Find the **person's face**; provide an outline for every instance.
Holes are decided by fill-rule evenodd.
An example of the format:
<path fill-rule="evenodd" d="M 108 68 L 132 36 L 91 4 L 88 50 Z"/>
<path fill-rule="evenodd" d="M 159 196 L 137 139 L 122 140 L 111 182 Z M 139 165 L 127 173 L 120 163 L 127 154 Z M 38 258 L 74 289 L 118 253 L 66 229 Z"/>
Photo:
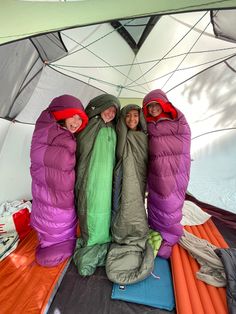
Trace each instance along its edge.
<path fill-rule="evenodd" d="M 148 112 L 151 116 L 156 117 L 163 111 L 161 105 L 156 102 L 151 102 L 148 106 Z"/>
<path fill-rule="evenodd" d="M 125 122 L 128 128 L 132 130 L 137 130 L 137 128 L 139 121 L 139 111 L 135 109 L 133 109 L 131 110 L 127 113 L 125 118 Z"/>
<path fill-rule="evenodd" d="M 77 114 L 73 115 L 72 117 L 65 119 L 65 127 L 72 133 L 74 133 L 78 131 L 82 124 L 82 120 L 80 116 Z"/>
<path fill-rule="evenodd" d="M 115 118 L 116 114 L 116 107 L 114 106 L 112 106 L 108 108 L 102 112 L 101 113 L 101 117 L 104 121 L 106 123 L 110 122 Z"/>

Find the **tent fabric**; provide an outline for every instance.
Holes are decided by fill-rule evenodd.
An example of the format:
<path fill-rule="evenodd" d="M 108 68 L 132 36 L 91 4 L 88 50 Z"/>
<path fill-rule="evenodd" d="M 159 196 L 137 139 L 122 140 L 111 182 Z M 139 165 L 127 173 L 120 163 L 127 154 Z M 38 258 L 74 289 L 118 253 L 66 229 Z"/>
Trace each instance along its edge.
<path fill-rule="evenodd" d="M 46 107 L 54 97 L 59 95 L 66 94 L 73 95 L 81 100 L 81 101 L 85 106 L 88 104 L 89 100 L 103 93 L 102 91 L 91 86 L 88 91 L 88 84 L 77 80 L 74 78 L 67 75 L 61 75 L 61 73 L 54 69 L 48 66 L 44 66 L 42 70 L 40 75 L 40 79 L 31 96 L 28 101 L 18 114 L 15 119 L 23 123 L 29 123 L 34 124 L 40 114 Z M 17 100 L 14 107 L 18 108 L 18 102 Z M 41 100 L 39 103 L 39 99 Z"/>
<path fill-rule="evenodd" d="M 107 278 L 104 267 L 98 267 L 95 273 L 89 277 L 83 277 L 77 274 L 77 270 L 74 264 L 70 263 L 69 267 L 51 304 L 47 313 L 50 314 L 54 314 L 57 310 L 61 313 L 73 313 L 77 311 L 82 314 L 88 314 L 86 313 L 94 314 L 98 313 L 109 314 L 109 313 L 116 314 L 166 314 L 166 310 L 155 308 L 150 306 L 117 300 L 112 300 L 111 297 L 113 285 Z M 173 309 L 169 314 L 174 314 L 177 312 Z"/>
<path fill-rule="evenodd" d="M 22 200 L 20 199 L 28 200 L 32 200 L 31 187 L 31 178 L 29 169 L 30 165 L 30 148 L 34 126 L 26 124 L 22 124 L 18 123 L 10 122 L 4 119 L 0 119 L 0 137 L 1 141 L 0 154 L 0 171 L 2 179 L 0 183 L 0 199 L 1 203 L 6 201 L 10 202 L 13 200 Z M 10 184 L 9 186 L 7 183 L 8 179 Z"/>
<path fill-rule="evenodd" d="M 156 23 L 157 23 L 161 16 L 159 15 L 157 16 L 145 17 L 141 19 L 137 19 L 136 23 L 132 23 L 132 26 L 127 20 L 117 21 L 112 21 L 111 24 L 119 33 L 129 45 L 136 54 L 145 40 Z M 143 32 L 139 30 L 142 28 Z M 138 31 L 136 30 L 139 29 Z"/>
<path fill-rule="evenodd" d="M 223 209 L 215 207 L 216 206 L 211 205 L 199 200 L 195 197 L 190 194 L 187 193 L 186 196 L 186 200 L 193 202 L 197 205 L 201 207 L 205 211 L 209 214 L 213 216 L 212 218 L 215 220 L 217 219 L 218 223 L 217 226 L 221 224 L 222 229 L 225 226 L 230 228 L 235 231 L 236 227 L 236 223 L 235 214 L 227 211 Z"/>
<path fill-rule="evenodd" d="M 153 89 L 160 88 L 167 92 L 191 77 L 212 65 L 226 58 L 233 57 L 235 50 L 235 44 L 229 42 L 221 41 L 215 38 L 210 21 L 209 13 L 205 11 L 201 12 L 162 16 L 155 25 L 137 53 L 135 53 L 114 28 L 108 23 L 86 27 L 64 31 L 62 33 L 62 38 L 69 51 L 68 56 L 49 65 L 61 72 L 77 78 L 83 81 L 89 80 L 90 84 L 117 96 L 124 97 L 142 98 L 149 91 Z M 110 53 L 102 48 L 109 43 L 108 47 L 115 45 L 120 49 Z M 133 27 L 138 21 L 130 19 L 125 23 Z M 161 45 L 157 45 L 153 50 L 153 43 L 161 39 Z M 163 38 L 163 32 L 165 32 L 165 38 Z M 173 30 L 175 30 L 175 34 L 173 37 Z M 176 105 L 176 100 L 172 102 Z"/>
<path fill-rule="evenodd" d="M 216 36 L 217 37 L 226 40 L 234 42 L 236 41 L 236 36 L 234 30 L 236 27 L 235 13 L 236 11 L 232 10 L 224 12 L 217 10 L 218 11 L 213 10 L 212 12 L 211 10 L 211 19 L 213 27 L 214 32 Z"/>
<path fill-rule="evenodd" d="M 90 99 L 105 92 L 118 96 L 125 104 L 131 99 L 140 104 L 142 97 L 151 89 L 163 87 L 169 98 L 185 115 L 190 125 L 192 133 L 192 162 L 189 191 L 202 200 L 230 211 L 235 211 L 235 148 L 234 141 L 236 129 L 235 122 L 235 114 L 236 94 L 234 90 L 236 58 L 235 54 L 236 46 L 234 42 L 216 38 L 210 20 L 210 13 L 206 11 L 162 15 L 155 24 L 145 40 L 135 53 L 115 28 L 109 22 L 61 31 L 56 43 L 61 39 L 60 47 L 64 46 L 68 53 L 58 60 L 52 54 L 52 42 L 43 39 L 43 52 L 40 56 L 29 39 L 1 46 L 2 57 L 0 84 L 1 96 L 1 113 L 3 117 L 20 121 L 24 130 L 26 123 L 34 123 L 41 112 L 53 98 L 63 93 L 71 94 L 80 99 L 86 105 Z M 127 17 L 121 24 L 127 29 L 135 29 L 133 37 L 138 38 L 142 34 L 144 17 L 134 19 Z M 28 163 L 19 172 L 6 162 L 3 167 L 8 172 L 15 172 L 19 178 L 29 178 L 27 170 Z M 3 188 L 9 190 L 13 181 L 6 176 Z M 24 193 L 30 198 L 30 185 L 27 181 L 24 185 Z M 223 18 L 227 23 L 226 33 L 231 30 L 231 19 Z M 3 154 L 14 146 L 14 141 L 6 144 Z M 55 5 L 68 7 L 67 4 L 45 3 L 46 7 Z M 23 42 L 23 46 L 18 51 L 18 46 L 12 46 Z M 222 10 L 221 15 L 227 17 L 227 10 Z M 46 53 L 51 55 L 51 60 L 48 64 Z M 27 146 L 22 138 L 21 143 L 27 151 Z M 16 197 L 23 194 L 14 189 Z M 0 201 L 7 200 L 3 195 Z M 162 45 L 155 45 L 159 40 Z M 6 197 L 11 194 L 8 190 Z M 16 199 L 10 197 L 9 201 Z M 210 176 L 206 176 L 209 170 Z"/>
<path fill-rule="evenodd" d="M 105 92 L 118 96 L 125 104 L 131 99 L 140 104 L 142 98 L 150 89 L 163 88 L 169 98 L 186 116 L 192 130 L 192 162 L 189 191 L 204 201 L 233 212 L 235 211 L 235 145 L 233 145 L 236 130 L 235 121 L 236 94 L 234 88 L 236 59 L 235 54 L 236 46 L 234 42 L 217 38 L 213 31 L 209 12 L 203 10 L 199 11 L 189 7 L 190 12 L 175 14 L 175 9 L 187 2 L 167 4 L 157 2 L 148 3 L 159 9 L 170 6 L 173 11 L 161 16 L 145 39 L 135 52 L 113 26 L 108 21 L 103 20 L 101 24 L 94 24 L 96 19 L 89 25 L 60 31 L 54 46 L 46 38 L 42 38 L 43 48 L 40 57 L 30 38 L 0 46 L 2 55 L 0 66 L 1 70 L 0 85 L 1 96 L 0 105 L 1 117 L 19 121 L 25 125 L 8 128 L 5 122 L 1 124 L 4 134 L 7 127 L 10 133 L 17 129 L 26 129 L 25 124 L 35 122 L 40 113 L 53 98 L 63 93 L 71 94 L 80 99 L 86 105 L 90 99 Z M 7 190 L 6 194 L 2 194 L 0 201 L 13 201 L 17 196 L 31 198 L 28 158 L 24 158 L 26 163 L 20 170 L 9 164 L 10 157 L 4 158 L 6 152 L 13 151 L 16 143 L 12 141 L 4 144 L 1 148 L 3 156 L 0 157 L 4 170 L 4 185 L 0 190 Z M 68 8 L 83 7 L 82 11 L 93 2 L 87 1 L 76 3 L 46 3 L 20 1 L 19 6 L 17 20 L 28 14 L 24 21 L 30 30 L 34 23 L 28 24 L 31 18 L 30 11 L 39 12 L 44 7 L 45 17 L 53 7 L 66 13 Z M 126 30 L 135 29 L 131 36 L 139 39 L 143 31 L 143 21 L 148 20 L 148 16 L 135 15 L 134 19 L 128 12 L 123 21 L 118 19 Z M 229 32 L 233 33 L 231 18 L 227 14 L 228 10 L 222 10 L 217 25 L 223 29 L 226 37 Z M 16 173 L 17 179 L 13 181 L 14 186 L 22 184 L 23 178 L 27 179 L 19 190 L 14 187 L 11 194 L 12 180 L 6 173 Z M 23 155 L 27 154 L 29 142 L 25 142 L 25 138 L 20 138 L 19 146 L 24 148 Z M 12 1 L 4 3 L 4 9 L 11 8 L 16 12 Z M 128 7 L 127 11 L 138 10 L 146 12 L 144 8 Z M 53 19 L 43 20 L 40 22 L 43 27 Z M 68 53 L 58 60 L 60 52 L 64 53 L 63 46 Z M 149 16 L 155 17 L 157 12 L 154 8 Z M 0 31 L 8 31 L 7 23 Z M 47 28 L 48 34 L 52 32 L 53 28 Z M 59 52 L 55 47 L 58 43 L 60 47 Z M 227 23 L 227 27 L 223 27 L 222 21 Z M 198 6 L 203 9 L 203 1 Z M 5 139 L 13 139 L 10 134 Z M 51 55 L 49 64 L 47 54 Z M 52 54 L 55 49 L 56 59 Z M 4 14 L 4 10 L 0 10 L 0 14 Z M 234 17 L 232 10 L 229 14 Z M 219 6 L 227 4 L 221 2 Z M 15 23 L 10 23 L 13 28 Z M 226 2 L 230 8 L 230 2 Z"/>
<path fill-rule="evenodd" d="M 0 116 L 13 119 L 21 112 L 32 94 L 32 93 L 36 86 L 42 71 L 44 62 L 51 62 L 66 55 L 67 51 L 62 41 L 59 33 L 50 33 L 50 34 L 38 36 L 30 39 L 26 39 L 16 43 L 12 43 L 6 46 L 1 47 L 0 52 L 0 57 L 4 62 L 4 66 L 1 70 L 0 87 L 0 91 L 2 95 L 8 95 L 8 97 L 1 97 L 0 104 Z M 15 76 L 12 76 L 12 72 L 18 72 L 17 87 Z"/>
<path fill-rule="evenodd" d="M 38 82 L 43 65 L 42 60 L 40 60 L 39 56 L 32 43 L 28 40 L 22 40 L 24 41 L 9 44 L 9 45 L 1 47 L 0 52 L 1 67 L 0 86 L 1 97 L 0 102 L 0 116 L 6 118 L 14 118 L 22 111 L 33 92 L 34 88 Z M 17 73 L 17 80 L 15 76 Z"/>
<path fill-rule="evenodd" d="M 235 7 L 235 0 L 229 0 L 220 1 L 210 0 L 199 0 L 197 4 L 194 0 L 183 0 L 176 2 L 160 0 L 162 1 L 149 0 L 148 3 L 144 0 L 133 0 L 128 2 L 124 0 L 119 1 L 119 3 L 113 2 L 106 0 L 98 3 L 97 0 L 60 3 L 53 2 L 49 3 L 24 1 L 4 0 L 2 5 L 0 19 L 1 23 L 0 26 L 0 43 L 4 43 L 26 37 L 41 33 L 85 25 L 127 17 L 133 17 L 157 14 L 165 14 L 175 12 L 184 12 L 208 9 L 232 8 Z M 8 12 L 11 12 L 11 19 L 8 18 Z M 19 23 L 12 23 L 11 20 L 17 20 Z M 30 30 L 27 26 L 30 25 Z M 53 20 L 51 17 L 53 13 Z"/>
<path fill-rule="evenodd" d="M 31 40 L 35 46 L 41 58 L 44 62 L 48 62 L 53 61 L 59 58 L 61 58 L 67 54 L 67 50 L 63 43 L 61 39 L 60 33 L 49 33 L 49 34 L 38 36 L 31 38 Z"/>
<path fill-rule="evenodd" d="M 97 25 L 80 28 L 61 32 L 62 39 L 69 52 L 66 57 L 50 64 L 53 67 L 61 72 L 74 77 L 90 84 L 115 95 L 119 92 L 119 97 L 126 97 L 131 95 L 139 98 L 145 94 L 145 89 L 154 87 L 149 85 L 153 85 L 154 79 L 160 88 L 168 79 L 165 88 L 167 91 L 178 83 L 180 76 L 183 82 L 185 77 L 189 78 L 195 71 L 199 72 L 203 69 L 216 62 L 232 55 L 236 45 L 215 39 L 212 31 L 207 12 L 198 12 L 169 16 L 162 16 L 145 41 L 136 56 L 128 46 L 123 39 L 113 28 L 109 23 L 102 24 L 98 27 Z M 106 50 L 102 49 L 106 44 L 108 40 L 110 44 L 120 46 L 119 53 L 113 52 L 108 54 Z M 151 46 L 161 35 L 164 29 L 166 34 L 166 39 L 162 38 L 162 45 L 152 52 Z M 179 33 L 178 38 L 171 38 L 174 32 L 166 33 L 170 25 Z M 127 20 L 127 26 L 134 26 L 138 21 Z M 172 73 L 168 70 L 170 65 L 174 66 L 174 72 Z M 160 59 L 156 59 L 156 55 L 162 56 L 164 52 L 164 57 Z M 98 68 L 107 65 L 107 68 L 103 70 Z M 188 44 L 196 42 L 193 47 Z M 155 35 L 156 31 L 158 34 L 157 38 Z M 178 43 L 175 45 L 174 40 Z"/>
<path fill-rule="evenodd" d="M 184 225 L 198 225 L 203 223 L 207 221 L 211 216 L 200 208 L 200 207 L 193 203 L 193 202 L 185 200 L 184 203 L 182 210 L 183 215 L 181 221 L 181 223 L 184 227 Z"/>
<path fill-rule="evenodd" d="M 236 162 L 235 158 L 236 114 L 235 71 L 236 70 L 234 12 L 226 10 L 236 8 L 235 0 L 225 1 L 174 1 L 138 0 L 113 2 L 108 0 L 100 1 L 57 1 L 49 2 L 2 0 L 0 6 L 0 89 L 1 93 L 0 108 L 0 133 L 0 203 L 17 199 L 31 199 L 31 179 L 29 173 L 29 150 L 33 129 L 33 125 L 40 113 L 55 96 L 67 93 L 79 98 L 85 105 L 94 97 L 103 93 L 110 93 L 120 98 L 124 104 L 132 102 L 139 104 L 146 93 L 156 88 L 163 88 L 169 98 L 186 116 L 192 130 L 192 160 L 189 192 L 203 202 L 208 203 L 226 210 L 210 209 L 210 214 L 215 213 L 217 217 L 211 218 L 224 235 L 225 240 L 235 246 L 235 220 L 233 214 L 235 207 Z M 61 286 L 63 297 L 54 301 L 62 309 L 71 309 L 74 302 L 85 313 L 89 304 L 90 313 L 96 310 L 92 303 L 96 302 L 105 313 L 108 308 L 120 313 L 130 311 L 135 313 L 147 311 L 155 313 L 153 309 L 135 304 L 112 303 L 102 293 L 111 291 L 111 285 L 104 277 L 104 269 L 99 269 L 91 279 L 80 278 L 79 284 L 72 268 L 72 281 Z M 120 35 L 110 22 L 120 22 L 127 29 L 143 30 L 143 25 L 136 26 L 150 16 L 156 17 L 157 21 L 143 43 L 134 51 Z M 58 32 L 60 33 L 56 40 L 60 47 L 59 51 L 51 46 L 52 42 L 44 40 L 42 52 L 32 44 L 31 37 Z M 81 301 L 76 293 L 71 297 L 71 291 L 66 290 L 73 283 L 86 298 Z M 214 29 L 211 22 L 209 8 L 217 11 Z M 68 52 L 63 58 L 57 59 L 63 50 L 62 46 Z M 94 282 L 100 287 L 103 286 L 105 290 L 97 291 Z M 141 38 L 138 33 L 131 36 L 136 39 Z M 55 60 L 53 54 L 54 50 L 58 53 Z M 50 63 L 46 53 L 50 52 Z M 230 216 L 230 222 L 225 220 Z"/>

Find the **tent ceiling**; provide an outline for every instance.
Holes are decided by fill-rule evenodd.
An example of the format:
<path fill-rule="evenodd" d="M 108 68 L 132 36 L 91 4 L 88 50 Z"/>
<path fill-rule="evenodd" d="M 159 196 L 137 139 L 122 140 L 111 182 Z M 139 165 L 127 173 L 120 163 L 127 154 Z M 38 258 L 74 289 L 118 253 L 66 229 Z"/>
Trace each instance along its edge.
<path fill-rule="evenodd" d="M 40 55 L 42 60 L 48 62 L 61 58 L 67 54 L 67 50 L 63 43 L 61 39 L 60 33 L 49 33 L 49 34 L 38 36 L 31 38 L 31 40 L 35 46 Z"/>
<path fill-rule="evenodd" d="M 61 40 L 59 32 L 35 37 L 30 40 L 26 39 L 5 45 L 0 48 L 0 61 L 1 59 L 0 68 L 1 72 L 0 81 L 0 92 L 1 96 L 0 103 L 0 116 L 6 118 L 13 119 L 18 115 L 28 102 L 38 82 L 44 66 L 44 62 L 49 62 L 56 59 L 61 58 L 67 54 L 66 48 Z"/>
<path fill-rule="evenodd" d="M 136 18 L 75 28 L 57 33 L 52 33 L 31 38 L 32 43 L 27 39 L 4 45 L 0 48 L 0 56 L 3 61 L 1 69 L 0 89 L 3 96 L 0 101 L 1 105 L 0 113 L 2 117 L 14 118 L 26 120 L 26 116 L 21 112 L 24 107 L 32 106 L 35 101 L 35 95 L 40 95 L 43 104 L 47 104 L 50 99 L 67 90 L 81 98 L 81 95 L 96 95 L 102 92 L 111 93 L 123 99 L 141 99 L 150 89 L 161 88 L 167 92 L 174 89 L 200 73 L 217 64 L 226 60 L 228 65 L 232 67 L 231 59 L 236 53 L 236 45 L 232 39 L 236 35 L 230 27 L 235 23 L 235 11 L 224 11 L 211 13 L 205 11 L 159 16 L 155 16 Z M 27 109 L 26 113 L 31 112 L 33 122 L 38 113 Z M 230 42 L 215 37 L 215 33 L 220 38 L 230 38 Z M 66 76 L 79 81 L 66 84 L 72 80 Z M 87 101 L 88 98 L 83 96 L 82 101 Z M 42 79 L 38 82 L 40 75 L 42 75 Z M 214 30 L 211 23 L 214 22 Z M 54 76 L 52 70 L 56 71 Z M 50 67 L 51 71 L 46 70 Z"/>
<path fill-rule="evenodd" d="M 223 41 L 215 37 L 212 26 L 209 11 L 196 12 L 162 16 L 146 37 L 139 49 L 135 49 L 123 39 L 119 32 L 113 29 L 110 23 L 106 23 L 63 31 L 61 33 L 62 38 L 68 50 L 68 55 L 64 58 L 50 64 L 51 67 L 65 74 L 69 75 L 104 91 L 123 98 L 142 98 L 150 90 L 156 88 L 162 88 L 167 92 L 204 70 L 218 63 L 235 55 L 236 51 L 235 43 Z M 136 41 L 133 45 L 137 48 L 137 44 L 143 33 L 143 27 L 136 27 Z M 142 25 L 143 19 L 133 19 L 132 24 Z M 123 27 L 127 26 L 123 20 Z M 129 19 L 127 24 L 131 24 Z"/>
<path fill-rule="evenodd" d="M 143 18 L 126 20 L 118 21 L 112 21 L 111 24 L 120 34 L 126 41 L 133 50 L 134 53 L 136 54 L 139 50 L 143 43 L 146 39 L 148 35 L 151 31 L 155 24 L 157 23 L 161 16 L 156 16 L 152 17 L 147 17 Z"/>
<path fill-rule="evenodd" d="M 236 25 L 235 10 L 216 10 L 218 11 L 213 11 L 211 12 L 211 16 L 214 32 L 216 36 L 217 37 L 226 40 L 234 42 L 236 42 Z"/>
<path fill-rule="evenodd" d="M 11 43 L 0 48 L 0 88 L 0 92 L 1 96 L 0 101 L 0 116 L 9 118 L 14 117 L 21 112 L 27 103 L 38 81 L 43 65 L 43 63 L 38 54 L 35 48 L 29 40 L 22 40 L 22 41 Z M 28 93 L 24 93 L 27 89 Z"/>
<path fill-rule="evenodd" d="M 87 25 L 108 21 L 132 18 L 137 17 L 162 14 L 168 14 L 180 12 L 185 12 L 203 10 L 229 8 L 236 8 L 235 0 L 197 0 L 180 0 L 176 1 L 170 0 L 121 0 L 117 1 L 105 0 L 101 1 L 93 0 L 57 2 L 22 1 L 8 0 L 2 0 L 0 6 L 0 44 L 5 43 L 40 34 L 53 32 L 78 26 Z"/>

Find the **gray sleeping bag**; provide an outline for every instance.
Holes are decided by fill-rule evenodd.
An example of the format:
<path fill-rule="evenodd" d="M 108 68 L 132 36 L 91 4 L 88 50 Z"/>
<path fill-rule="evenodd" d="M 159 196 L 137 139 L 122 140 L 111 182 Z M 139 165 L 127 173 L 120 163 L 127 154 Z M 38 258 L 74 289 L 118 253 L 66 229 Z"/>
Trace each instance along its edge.
<path fill-rule="evenodd" d="M 148 276 L 152 271 L 154 266 L 154 258 L 153 249 L 147 241 L 149 230 L 144 202 L 146 183 L 147 162 L 148 154 L 148 146 L 146 130 L 146 124 L 140 107 L 136 105 L 128 105 L 121 110 L 120 118 L 117 124 L 117 136 L 118 140 L 117 147 L 117 163 L 114 174 L 113 193 L 113 208 L 111 226 L 112 242 L 107 256 L 106 265 L 106 272 L 109 279 L 113 282 L 120 284 L 131 284 L 142 280 Z M 125 122 L 126 113 L 133 109 L 138 109 L 140 116 L 140 121 L 138 131 L 128 130 Z"/>

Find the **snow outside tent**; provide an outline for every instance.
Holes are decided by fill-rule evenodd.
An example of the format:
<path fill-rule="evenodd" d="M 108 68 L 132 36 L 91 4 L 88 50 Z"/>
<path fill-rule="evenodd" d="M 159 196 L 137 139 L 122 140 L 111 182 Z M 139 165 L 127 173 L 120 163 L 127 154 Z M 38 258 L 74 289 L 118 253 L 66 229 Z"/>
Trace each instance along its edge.
<path fill-rule="evenodd" d="M 161 88 L 167 93 L 170 100 L 186 115 L 192 129 L 192 165 L 189 192 L 199 199 L 232 212 L 236 212 L 236 148 L 235 144 L 236 132 L 236 80 L 235 76 L 236 62 L 235 10 L 207 10 L 213 8 L 234 8 L 236 1 L 180 1 L 119 1 L 114 3 L 110 1 L 93 1 L 54 2 L 1 1 L 0 20 L 0 72 L 0 115 L 0 171 L 1 175 L 0 192 L 0 203 L 17 199 L 31 199 L 31 180 L 29 170 L 29 150 L 34 123 L 40 113 L 49 103 L 53 97 L 66 93 L 79 97 L 85 106 L 92 97 L 104 92 L 118 96 L 123 104 L 134 102 L 140 104 L 145 94 L 152 89 Z"/>

